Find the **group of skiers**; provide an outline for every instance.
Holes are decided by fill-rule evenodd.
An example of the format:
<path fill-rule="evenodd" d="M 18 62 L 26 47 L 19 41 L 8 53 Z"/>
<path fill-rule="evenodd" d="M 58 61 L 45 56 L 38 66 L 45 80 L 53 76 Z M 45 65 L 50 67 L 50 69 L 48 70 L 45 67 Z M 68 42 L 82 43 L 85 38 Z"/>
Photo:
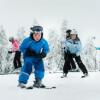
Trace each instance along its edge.
<path fill-rule="evenodd" d="M 14 48 L 11 52 L 10 50 L 9 53 L 14 52 L 15 52 L 14 63 L 15 68 L 21 67 L 21 71 L 19 75 L 18 83 L 18 87 L 24 88 L 26 85 L 28 81 L 28 80 L 33 68 L 32 69 L 32 65 L 34 65 L 34 69 L 35 79 L 33 86 L 39 88 L 44 87 L 46 86 L 42 84 L 42 80 L 44 77 L 44 72 L 45 74 L 43 59 L 44 58 L 46 57 L 49 51 L 49 47 L 48 43 L 43 37 L 43 27 L 41 26 L 34 26 L 30 28 L 31 32 L 30 31 L 30 36 L 24 39 L 20 46 L 20 49 L 18 43 L 16 41 L 15 42 L 13 38 L 9 40 L 13 43 Z M 66 33 L 66 38 L 64 50 L 64 57 L 65 61 L 63 69 L 63 76 L 60 77 L 67 77 L 67 75 L 68 73 L 71 68 L 72 65 L 75 70 L 76 66 L 75 63 L 73 59 L 75 59 L 79 67 L 83 73 L 83 74 L 82 78 L 88 76 L 88 72 L 85 66 L 82 62 L 80 55 L 81 49 L 81 42 L 79 38 L 78 37 L 77 31 L 74 29 L 72 30 L 67 30 Z M 24 63 L 22 67 L 21 66 L 20 57 L 22 51 L 23 55 Z"/>

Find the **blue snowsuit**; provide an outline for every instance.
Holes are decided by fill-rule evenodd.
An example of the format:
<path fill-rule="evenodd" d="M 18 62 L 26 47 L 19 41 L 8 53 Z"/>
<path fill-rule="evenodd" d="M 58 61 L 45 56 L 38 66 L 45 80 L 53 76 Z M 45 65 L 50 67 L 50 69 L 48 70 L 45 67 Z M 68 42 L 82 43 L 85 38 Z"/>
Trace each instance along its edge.
<path fill-rule="evenodd" d="M 20 49 L 23 54 L 24 61 L 24 65 L 22 67 L 21 72 L 19 76 L 19 83 L 23 83 L 26 84 L 29 78 L 30 73 L 31 75 L 32 69 L 32 65 L 34 65 L 34 69 L 35 79 L 39 79 L 42 80 L 44 76 L 44 64 L 42 58 L 39 56 L 26 56 L 25 54 L 27 50 L 27 49 L 31 49 L 32 50 L 38 54 L 41 54 L 39 53 L 44 52 L 47 56 L 47 54 L 49 51 L 49 47 L 47 41 L 43 38 L 40 39 L 42 40 L 36 41 L 35 40 L 31 38 L 31 36 L 23 40 L 22 45 L 21 43 Z"/>

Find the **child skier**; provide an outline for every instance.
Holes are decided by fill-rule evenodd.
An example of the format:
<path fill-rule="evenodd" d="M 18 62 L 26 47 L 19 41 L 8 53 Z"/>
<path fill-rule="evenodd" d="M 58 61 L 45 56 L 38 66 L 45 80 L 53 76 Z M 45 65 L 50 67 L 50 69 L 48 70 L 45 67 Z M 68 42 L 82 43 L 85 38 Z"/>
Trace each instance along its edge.
<path fill-rule="evenodd" d="M 66 77 L 68 73 L 68 71 L 69 71 L 71 66 L 70 65 L 71 60 L 72 60 L 74 57 L 79 67 L 83 73 L 84 75 L 83 74 L 82 78 L 88 76 L 88 72 L 85 66 L 82 61 L 80 56 L 81 48 L 81 42 L 78 37 L 76 30 L 72 30 L 71 34 L 70 35 L 71 38 L 66 41 L 65 51 L 66 53 L 66 57 L 63 70 L 64 72 L 64 76 Z"/>
<path fill-rule="evenodd" d="M 73 71 L 77 71 L 76 68 L 75 61 L 74 63 L 73 57 L 70 61 L 70 69 L 69 70 Z M 66 41 L 70 39 L 70 34 L 72 30 L 68 29 L 66 32 Z M 64 59 L 66 62 L 67 54 L 64 50 Z M 66 74 L 64 74 L 60 77 L 62 78 L 66 77 Z M 63 74 L 65 70 L 65 67 L 63 67 Z M 65 47 L 64 48 L 65 50 Z"/>
<path fill-rule="evenodd" d="M 42 80 L 44 76 L 44 67 L 43 58 L 45 58 L 46 57 L 48 52 L 49 52 L 49 47 L 47 42 L 43 37 L 43 30 L 42 26 L 33 26 L 35 27 L 31 27 L 31 31 L 33 32 L 31 32 L 29 37 L 23 40 L 22 45 L 21 43 L 20 49 L 23 54 L 24 60 L 24 65 L 22 67 L 21 72 L 19 76 L 19 84 L 18 86 L 22 88 L 24 88 L 27 83 L 27 82 L 32 71 L 32 65 L 34 65 L 34 67 L 35 81 L 33 85 L 35 87 L 41 88 L 39 87 L 46 87 L 42 84 Z"/>
<path fill-rule="evenodd" d="M 9 50 L 8 53 L 15 53 L 14 60 L 13 59 L 14 68 L 16 69 L 21 67 L 22 66 L 21 63 L 21 52 L 19 50 L 19 42 L 15 39 L 12 37 L 10 37 L 9 40 L 12 44 L 12 48 L 10 52 Z"/>
<path fill-rule="evenodd" d="M 70 62 L 71 68 L 71 70 L 76 71 L 76 67 L 75 63 L 73 59 L 72 58 Z M 72 30 L 68 29 L 66 32 L 66 42 L 69 38 L 70 40 L 70 34 Z M 67 55 L 66 56 L 66 51 L 65 54 L 65 59 Z"/>

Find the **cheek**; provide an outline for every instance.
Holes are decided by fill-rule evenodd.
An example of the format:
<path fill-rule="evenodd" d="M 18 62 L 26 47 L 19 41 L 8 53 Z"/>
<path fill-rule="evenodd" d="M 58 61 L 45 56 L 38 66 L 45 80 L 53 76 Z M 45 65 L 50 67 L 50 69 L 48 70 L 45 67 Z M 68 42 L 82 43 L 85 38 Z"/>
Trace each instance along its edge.
<path fill-rule="evenodd" d="M 76 35 L 73 37 L 76 38 Z"/>
<path fill-rule="evenodd" d="M 74 36 L 73 34 L 72 38 L 76 38 L 75 34 Z"/>
<path fill-rule="evenodd" d="M 41 35 L 36 35 L 38 36 L 34 36 L 34 40 L 35 39 L 39 40 L 41 37 Z"/>
<path fill-rule="evenodd" d="M 38 38 L 41 38 L 41 35 L 38 35 Z"/>
<path fill-rule="evenodd" d="M 75 39 L 76 37 L 75 36 L 71 36 L 71 39 Z"/>

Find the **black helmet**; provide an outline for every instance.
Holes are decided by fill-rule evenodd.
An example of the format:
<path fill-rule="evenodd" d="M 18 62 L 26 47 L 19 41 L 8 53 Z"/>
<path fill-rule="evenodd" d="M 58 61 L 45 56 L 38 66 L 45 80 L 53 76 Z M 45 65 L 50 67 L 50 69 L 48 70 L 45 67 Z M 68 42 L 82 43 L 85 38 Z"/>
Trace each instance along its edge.
<path fill-rule="evenodd" d="M 43 31 L 43 27 L 41 26 L 34 26 L 30 28 L 32 31 L 33 32 L 37 31 L 41 31 L 42 32 Z"/>
<path fill-rule="evenodd" d="M 9 41 L 12 42 L 14 39 L 14 37 L 9 37 Z"/>
<path fill-rule="evenodd" d="M 65 32 L 68 33 L 70 34 L 72 30 L 69 29 Z"/>

